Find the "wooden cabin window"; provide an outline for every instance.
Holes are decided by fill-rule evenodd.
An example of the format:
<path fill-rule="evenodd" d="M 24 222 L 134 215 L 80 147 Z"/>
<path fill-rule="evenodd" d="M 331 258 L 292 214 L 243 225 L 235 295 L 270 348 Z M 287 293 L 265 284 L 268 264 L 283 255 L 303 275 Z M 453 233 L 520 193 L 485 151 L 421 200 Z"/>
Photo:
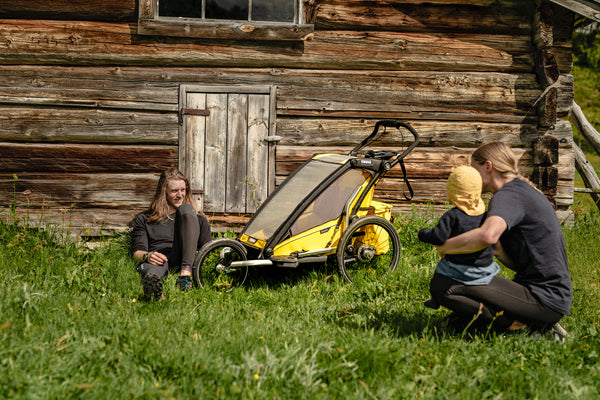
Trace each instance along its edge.
<path fill-rule="evenodd" d="M 182 86 L 180 90 L 180 108 L 181 120 L 179 140 L 179 167 L 190 180 L 195 199 L 206 213 L 253 213 L 275 187 L 275 145 L 278 139 L 275 135 L 275 87 L 229 86 Z"/>
<path fill-rule="evenodd" d="M 177 36 L 222 39 L 281 40 L 304 40 L 312 37 L 314 29 L 313 24 L 304 24 L 302 0 L 279 0 L 275 2 L 271 0 L 139 0 L 138 34 L 149 35 Z"/>

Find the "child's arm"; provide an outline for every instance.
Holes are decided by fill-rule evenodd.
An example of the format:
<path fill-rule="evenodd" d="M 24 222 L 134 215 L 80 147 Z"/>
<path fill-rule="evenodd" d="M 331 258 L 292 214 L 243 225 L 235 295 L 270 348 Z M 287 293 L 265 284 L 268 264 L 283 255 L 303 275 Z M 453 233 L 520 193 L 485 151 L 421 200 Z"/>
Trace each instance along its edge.
<path fill-rule="evenodd" d="M 425 228 L 421 229 L 418 233 L 418 240 L 437 246 L 441 245 L 446 242 L 449 237 L 451 233 L 452 220 L 449 213 L 445 213 L 439 220 L 437 225 L 433 229 Z"/>

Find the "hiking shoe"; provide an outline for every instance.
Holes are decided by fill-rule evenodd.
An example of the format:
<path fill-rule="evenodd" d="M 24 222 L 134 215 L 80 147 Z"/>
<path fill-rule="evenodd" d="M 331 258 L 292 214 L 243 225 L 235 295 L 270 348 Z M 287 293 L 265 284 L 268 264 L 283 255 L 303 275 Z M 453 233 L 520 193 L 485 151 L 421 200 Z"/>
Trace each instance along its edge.
<path fill-rule="evenodd" d="M 192 283 L 191 276 L 181 276 L 181 275 L 177 278 L 176 285 L 180 290 L 185 291 L 190 290 L 192 287 Z"/>
<path fill-rule="evenodd" d="M 162 281 L 158 275 L 152 273 L 148 273 L 142 278 L 142 283 L 144 294 L 146 300 L 160 300 L 165 299 L 162 292 L 163 286 Z"/>

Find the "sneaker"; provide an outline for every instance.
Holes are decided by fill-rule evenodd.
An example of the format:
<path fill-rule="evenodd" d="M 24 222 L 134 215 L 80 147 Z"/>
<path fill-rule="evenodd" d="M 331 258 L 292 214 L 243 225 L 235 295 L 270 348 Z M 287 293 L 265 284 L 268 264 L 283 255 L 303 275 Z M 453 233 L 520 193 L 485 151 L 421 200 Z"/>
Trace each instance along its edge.
<path fill-rule="evenodd" d="M 163 287 L 161 278 L 154 273 L 149 273 L 144 276 L 142 280 L 142 284 L 144 292 L 145 299 L 150 300 L 160 300 L 164 299 L 162 291 Z"/>
<path fill-rule="evenodd" d="M 564 343 L 566 338 L 568 335 L 568 333 L 564 327 L 558 322 L 549 330 L 548 334 L 551 335 L 549 336 L 559 343 Z"/>
<path fill-rule="evenodd" d="M 179 276 L 176 281 L 176 285 L 180 290 L 185 291 L 190 290 L 192 287 L 192 283 L 191 276 Z"/>
<path fill-rule="evenodd" d="M 568 335 L 568 333 L 564 327 L 558 322 L 549 329 L 545 331 L 535 331 L 532 335 L 535 339 L 540 340 L 544 338 L 550 339 L 562 344 L 565 340 Z"/>

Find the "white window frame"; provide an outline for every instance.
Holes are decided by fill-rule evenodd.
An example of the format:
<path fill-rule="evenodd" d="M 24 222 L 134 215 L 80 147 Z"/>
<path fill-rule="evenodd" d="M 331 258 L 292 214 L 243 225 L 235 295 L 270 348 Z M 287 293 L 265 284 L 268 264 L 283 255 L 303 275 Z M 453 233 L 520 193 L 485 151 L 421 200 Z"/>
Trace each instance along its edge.
<path fill-rule="evenodd" d="M 176 36 L 215 39 L 232 39 L 285 41 L 290 40 L 309 40 L 313 38 L 314 25 L 304 23 L 303 10 L 303 0 L 293 0 L 298 2 L 297 11 L 298 9 L 297 23 L 227 20 L 210 20 L 194 18 L 161 17 L 158 12 L 160 0 L 139 0 L 139 15 L 137 33 L 141 35 Z"/>

